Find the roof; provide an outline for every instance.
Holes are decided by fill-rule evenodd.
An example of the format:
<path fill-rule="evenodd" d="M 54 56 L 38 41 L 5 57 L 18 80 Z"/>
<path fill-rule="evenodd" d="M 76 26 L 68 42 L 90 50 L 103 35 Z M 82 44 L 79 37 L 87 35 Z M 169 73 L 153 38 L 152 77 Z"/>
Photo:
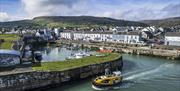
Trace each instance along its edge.
<path fill-rule="evenodd" d="M 150 36 L 153 36 L 153 34 L 149 31 L 141 31 Z"/>
<path fill-rule="evenodd" d="M 113 32 L 109 31 L 76 31 L 72 33 L 81 33 L 84 34 L 82 33 L 89 34 L 113 34 Z"/>
<path fill-rule="evenodd" d="M 164 35 L 167 36 L 175 36 L 180 37 L 180 32 L 168 32 Z"/>
<path fill-rule="evenodd" d="M 69 32 L 65 31 L 67 32 L 61 32 L 64 33 L 75 33 L 88 34 L 113 34 L 113 32 L 111 31 L 77 31 Z M 139 35 L 139 32 L 135 32 L 137 31 L 133 32 L 117 32 L 117 34 L 124 35 Z"/>
<path fill-rule="evenodd" d="M 20 56 L 20 52 L 19 51 L 11 50 L 0 50 L 0 55 L 3 54 L 7 54 Z"/>

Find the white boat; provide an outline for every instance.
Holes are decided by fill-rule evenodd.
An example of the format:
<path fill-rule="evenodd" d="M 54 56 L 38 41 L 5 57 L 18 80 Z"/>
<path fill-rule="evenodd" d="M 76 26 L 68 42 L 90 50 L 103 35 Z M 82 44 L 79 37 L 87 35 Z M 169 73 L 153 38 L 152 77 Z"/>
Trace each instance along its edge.
<path fill-rule="evenodd" d="M 72 56 L 70 56 L 67 58 L 65 59 L 77 59 L 85 57 L 92 55 L 91 54 L 83 52 L 79 52 L 81 53 L 72 54 Z"/>
<path fill-rule="evenodd" d="M 91 55 L 89 53 L 81 52 L 79 53 L 74 54 L 74 57 L 77 59 L 89 56 Z"/>

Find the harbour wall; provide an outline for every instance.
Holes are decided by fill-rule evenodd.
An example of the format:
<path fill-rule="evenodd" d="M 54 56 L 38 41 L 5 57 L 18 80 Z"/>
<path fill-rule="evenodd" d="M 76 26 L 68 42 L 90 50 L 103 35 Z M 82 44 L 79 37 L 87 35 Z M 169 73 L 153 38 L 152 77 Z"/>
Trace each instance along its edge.
<path fill-rule="evenodd" d="M 177 49 L 180 47 L 171 50 L 159 48 L 160 49 L 151 48 L 146 46 L 138 45 L 128 45 L 124 44 L 110 43 L 91 43 L 81 42 L 83 43 L 76 41 L 70 41 L 72 40 L 68 41 L 60 40 L 61 41 L 57 41 L 57 43 L 58 45 L 63 43 L 64 44 L 72 44 L 70 45 L 74 44 L 83 45 L 85 47 L 90 47 L 88 48 L 94 47 L 98 47 L 96 48 L 103 47 L 106 49 L 109 49 L 114 51 L 117 52 L 122 53 L 135 54 L 140 55 L 153 56 L 160 57 L 168 59 L 179 60 L 180 58 L 180 50 Z"/>
<path fill-rule="evenodd" d="M 176 60 L 180 59 L 180 51 L 174 50 L 168 50 L 154 49 L 149 49 L 135 48 L 124 48 L 117 50 L 120 52 L 131 54 L 144 55 L 149 56 L 162 57 L 163 58 Z"/>
<path fill-rule="evenodd" d="M 49 87 L 58 85 L 58 86 L 63 84 L 66 83 L 77 80 L 83 79 L 100 74 L 104 73 L 104 71 L 107 67 L 108 68 L 113 71 L 114 70 L 121 70 L 121 69 L 123 65 L 122 56 L 118 59 L 107 62 L 96 64 L 89 65 L 77 68 L 70 69 L 59 71 L 53 71 L 45 72 L 37 71 L 18 73 L 14 74 L 2 75 L 0 77 L 0 91 L 20 91 L 37 89 L 41 89 L 45 87 Z"/>

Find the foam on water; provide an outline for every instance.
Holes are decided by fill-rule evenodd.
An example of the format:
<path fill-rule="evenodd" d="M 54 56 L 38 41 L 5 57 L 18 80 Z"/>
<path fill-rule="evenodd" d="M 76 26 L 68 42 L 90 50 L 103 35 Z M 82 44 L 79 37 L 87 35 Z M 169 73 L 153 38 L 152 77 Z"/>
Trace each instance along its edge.
<path fill-rule="evenodd" d="M 123 81 L 123 83 L 115 86 L 107 87 L 97 88 L 99 87 L 92 86 L 93 89 L 98 90 L 109 90 L 107 91 L 112 90 L 124 88 L 128 88 L 133 85 L 134 85 L 134 82 L 130 81 Z"/>
<path fill-rule="evenodd" d="M 153 76 L 151 75 L 158 74 L 160 77 L 159 73 L 161 72 L 162 74 L 164 72 L 165 74 L 166 71 L 171 69 L 174 65 L 169 63 L 164 63 L 166 64 L 163 64 L 158 67 L 150 69 L 143 70 L 138 73 L 136 71 L 134 72 L 129 72 L 132 73 L 128 75 L 130 76 L 125 77 L 124 80 L 128 80 L 141 79 L 143 77 L 147 78 Z M 124 74 L 126 75 L 129 73 Z"/>

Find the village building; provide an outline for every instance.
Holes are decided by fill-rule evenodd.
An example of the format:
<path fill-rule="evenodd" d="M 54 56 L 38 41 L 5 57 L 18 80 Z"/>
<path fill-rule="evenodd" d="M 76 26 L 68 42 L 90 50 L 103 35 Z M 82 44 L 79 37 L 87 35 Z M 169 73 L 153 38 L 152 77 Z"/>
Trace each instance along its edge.
<path fill-rule="evenodd" d="M 180 46 L 180 32 L 167 32 L 165 35 L 165 45 L 179 46 Z"/>
<path fill-rule="evenodd" d="M 143 43 L 140 40 L 139 33 L 137 32 L 117 32 L 119 33 L 113 32 L 98 32 L 100 31 L 92 32 L 79 32 L 81 31 L 77 32 L 77 31 L 75 32 L 61 32 L 60 35 L 61 38 L 66 39 L 80 40 L 87 41 L 105 42 L 112 42 L 123 43 L 134 44 L 138 44 Z"/>
<path fill-rule="evenodd" d="M 113 35 L 113 40 L 114 42 L 123 43 L 134 44 L 138 44 L 142 43 L 140 40 L 139 33 L 137 32 L 120 32 L 118 33 Z"/>

